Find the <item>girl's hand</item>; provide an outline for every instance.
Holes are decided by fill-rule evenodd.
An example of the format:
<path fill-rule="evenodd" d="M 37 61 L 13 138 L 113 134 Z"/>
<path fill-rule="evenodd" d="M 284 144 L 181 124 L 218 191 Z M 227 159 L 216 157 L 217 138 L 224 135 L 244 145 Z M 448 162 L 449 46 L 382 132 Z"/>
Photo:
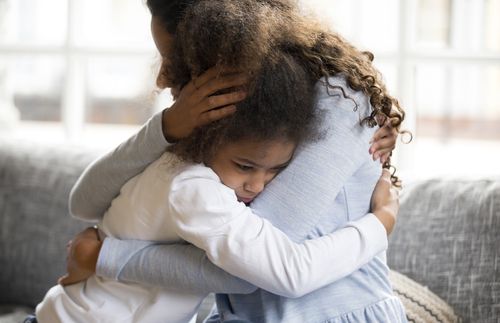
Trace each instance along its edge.
<path fill-rule="evenodd" d="M 213 67 L 205 72 L 199 77 L 190 81 L 181 91 L 174 104 L 163 112 L 163 132 L 167 141 L 174 142 L 190 135 L 193 130 L 197 127 L 205 125 L 230 115 L 236 111 L 235 103 L 243 100 L 246 96 L 245 90 L 236 90 L 228 93 L 217 95 L 212 95 L 216 92 L 227 89 L 240 87 L 248 83 L 248 76 L 244 74 L 229 74 L 225 75 L 221 74 L 220 68 Z"/>
<path fill-rule="evenodd" d="M 386 124 L 378 129 L 375 133 L 371 141 L 371 146 L 369 152 L 372 156 L 373 160 L 380 159 L 381 164 L 383 164 L 387 161 L 390 156 L 396 145 L 396 141 L 398 137 L 398 130 L 390 125 L 390 122 L 386 122 Z"/>
<path fill-rule="evenodd" d="M 103 242 L 99 240 L 97 230 L 93 227 L 89 227 L 75 236 L 73 240 L 68 242 L 67 247 L 67 274 L 66 274 L 58 279 L 58 283 L 64 286 L 73 284 L 85 280 L 94 274 L 95 272 L 98 256 Z"/>
<path fill-rule="evenodd" d="M 382 174 L 376 185 L 371 198 L 371 211 L 382 223 L 386 229 L 388 235 L 391 233 L 394 227 L 399 209 L 399 190 L 391 184 L 391 174 L 389 170 L 383 168 Z"/>

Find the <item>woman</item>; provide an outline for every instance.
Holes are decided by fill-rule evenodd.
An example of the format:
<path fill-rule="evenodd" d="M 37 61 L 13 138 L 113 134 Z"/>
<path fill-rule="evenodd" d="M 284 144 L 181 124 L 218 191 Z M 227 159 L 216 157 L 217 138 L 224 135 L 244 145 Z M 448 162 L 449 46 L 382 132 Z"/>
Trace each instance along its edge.
<path fill-rule="evenodd" d="M 300 58 L 319 82 L 318 88 L 317 107 L 326 113 L 324 128 L 326 139 L 302 148 L 290 166 L 251 205 L 254 212 L 268 219 L 296 241 L 320 236 L 345 226 L 347 222 L 356 220 L 355 231 L 343 229 L 340 241 L 352 244 L 342 251 L 337 250 L 339 263 L 331 265 L 338 281 L 324 288 L 303 296 L 308 289 L 300 284 L 303 277 L 290 275 L 291 282 L 282 279 L 276 284 L 276 277 L 254 264 L 241 265 L 241 259 L 226 237 L 209 237 L 221 240 L 217 248 L 204 250 L 212 261 L 221 267 L 275 293 L 298 298 L 290 299 L 259 289 L 248 295 L 217 295 L 218 313 L 212 319 L 218 321 L 285 322 L 330 321 L 405 321 L 404 312 L 398 300 L 392 295 L 385 264 L 385 254 L 373 253 L 374 259 L 361 269 L 357 260 L 368 253 L 368 249 L 385 233 L 373 215 L 368 215 L 370 197 L 380 172 L 368 155 L 368 142 L 373 135 L 372 129 L 360 125 L 361 119 L 372 125 L 378 115 L 389 119 L 397 127 L 404 117 L 395 100 L 388 96 L 368 58 L 355 50 L 335 34 L 329 33 L 298 15 L 294 6 L 286 1 L 254 1 L 226 5 L 225 12 L 241 18 L 246 15 L 256 22 L 264 21 L 263 25 L 258 24 L 249 43 L 266 37 L 268 46 L 255 41 L 259 53 L 270 54 L 275 44 Z M 208 66 L 202 66 L 191 75 L 179 64 L 168 64 L 198 54 L 193 46 L 181 47 L 185 40 L 173 36 L 181 32 L 200 43 L 210 41 L 219 50 L 231 37 L 224 31 L 209 38 L 200 31 L 216 27 L 224 1 L 174 1 L 165 6 L 164 2 L 148 1 L 153 17 L 152 30 L 157 47 L 164 58 L 163 72 L 158 79 L 159 86 L 172 86 L 177 100 L 173 107 L 156 116 L 138 134 L 90 167 L 75 186 L 70 200 L 72 214 L 91 220 L 102 216 L 124 181 L 141 171 L 165 149 L 167 140 L 174 141 L 184 137 L 199 126 L 229 114 L 235 109 L 230 105 L 244 98 L 244 93 L 236 91 L 209 96 L 216 91 L 240 86 L 244 81 L 241 75 L 217 78 L 213 71 L 191 80 Z M 155 246 L 142 242 L 124 242 L 105 239 L 99 258 L 98 274 L 153 284 L 161 284 L 186 290 L 207 289 L 212 292 L 224 292 L 224 282 L 203 270 L 209 267 L 203 253 L 189 246 Z M 92 233 L 87 231 L 83 239 L 83 258 L 90 259 L 89 273 L 93 271 L 100 243 L 91 239 Z M 383 138 L 378 144 L 385 147 L 376 153 L 385 161 L 393 147 L 394 138 L 388 130 L 381 130 L 378 135 Z M 80 271 L 76 276 L 70 260 L 69 275 L 61 283 L 71 283 L 88 274 Z M 236 66 L 222 57 L 222 65 Z M 202 248 L 206 236 L 198 242 Z M 364 241 L 370 234 L 374 241 Z M 119 160 L 128 160 L 127 164 L 120 164 Z M 251 246 L 248 242 L 239 251 Z"/>

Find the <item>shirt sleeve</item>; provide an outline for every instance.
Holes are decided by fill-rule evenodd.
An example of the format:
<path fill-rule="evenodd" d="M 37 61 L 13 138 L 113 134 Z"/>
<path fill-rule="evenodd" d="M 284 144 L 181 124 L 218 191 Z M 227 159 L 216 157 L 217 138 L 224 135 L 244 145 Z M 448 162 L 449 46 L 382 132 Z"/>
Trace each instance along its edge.
<path fill-rule="evenodd" d="M 362 266 L 387 247 L 386 231 L 374 215 L 369 215 L 355 222 L 349 223 L 346 227 L 331 234 L 299 244 L 292 241 L 281 231 L 275 227 L 268 221 L 256 215 L 242 203 L 237 201 L 233 190 L 221 184 L 214 174 L 213 178 L 197 176 L 197 169 L 193 168 L 174 179 L 169 200 L 170 210 L 175 228 L 180 237 L 205 251 L 209 260 L 226 271 L 270 292 L 287 297 L 299 297 L 333 282 L 351 273 L 354 269 Z"/>
<path fill-rule="evenodd" d="M 122 281 L 142 283 L 154 286 L 162 286 L 170 289 L 168 290 L 198 293 L 248 294 L 253 292 L 258 288 L 251 284 L 226 272 L 209 261 L 204 251 L 190 244 L 159 244 L 145 241 L 131 240 L 122 240 L 111 238 L 106 238 L 100 252 L 97 269 L 97 275 Z M 131 263 L 136 265 L 125 265 Z M 165 258 L 166 254 L 170 258 Z"/>
<path fill-rule="evenodd" d="M 88 221 L 99 221 L 111 204 L 112 200 L 119 194 L 121 188 L 128 180 L 142 171 L 152 162 L 161 156 L 169 144 L 164 138 L 162 131 L 162 113 L 160 112 L 152 117 L 139 131 L 139 132 L 120 145 L 115 149 L 101 157 L 88 166 L 79 178 L 70 192 L 69 203 L 70 212 L 72 216 Z"/>

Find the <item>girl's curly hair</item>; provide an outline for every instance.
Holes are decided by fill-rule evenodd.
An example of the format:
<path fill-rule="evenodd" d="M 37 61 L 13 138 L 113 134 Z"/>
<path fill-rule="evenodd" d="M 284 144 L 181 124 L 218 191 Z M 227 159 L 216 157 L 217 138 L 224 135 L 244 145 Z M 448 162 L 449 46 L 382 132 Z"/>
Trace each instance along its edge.
<path fill-rule="evenodd" d="M 315 109 L 315 79 L 310 78 L 306 70 L 291 56 L 286 53 L 282 53 L 281 57 L 271 60 L 267 59 L 263 62 L 257 75 L 253 78 L 247 98 L 241 102 L 236 104 L 238 110 L 230 116 L 198 128 L 188 137 L 183 139 L 168 148 L 172 152 L 183 159 L 199 163 L 204 162 L 209 162 L 219 148 L 226 143 L 247 140 L 265 141 L 274 140 L 284 140 L 299 144 L 307 140 L 315 140 L 321 136 L 318 125 L 321 116 L 319 109 Z"/>
<path fill-rule="evenodd" d="M 379 72 L 375 68 L 372 63 L 374 57 L 372 53 L 358 50 L 339 35 L 326 27 L 313 18 L 304 16 L 299 10 L 296 1 L 292 0 L 148 0 L 147 2 L 153 16 L 163 20 L 168 31 L 176 33 L 175 41 L 171 64 L 166 72 L 174 84 L 182 86 L 213 65 L 227 66 L 243 69 L 258 74 L 262 61 L 275 62 L 280 59 L 282 53 L 286 53 L 306 70 L 309 79 L 317 80 L 326 79 L 325 86 L 341 90 L 345 97 L 350 99 L 342 88 L 328 84 L 328 77 L 340 75 L 346 78 L 347 85 L 356 91 L 361 91 L 369 97 L 372 109 L 371 114 L 362 120 L 362 124 L 372 127 L 388 122 L 398 130 L 406 114 L 397 100 L 389 94 Z M 180 5 L 177 13 L 179 17 L 174 23 L 155 11 L 159 6 L 154 4 L 165 3 Z M 383 167 L 390 167 L 390 159 Z"/>

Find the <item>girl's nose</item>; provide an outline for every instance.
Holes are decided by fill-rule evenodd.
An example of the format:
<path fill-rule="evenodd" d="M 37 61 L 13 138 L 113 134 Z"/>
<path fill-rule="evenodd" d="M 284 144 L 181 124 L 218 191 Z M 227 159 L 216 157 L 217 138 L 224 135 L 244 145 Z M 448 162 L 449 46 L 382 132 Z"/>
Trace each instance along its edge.
<path fill-rule="evenodd" d="M 264 176 L 260 175 L 255 175 L 257 176 L 252 176 L 245 184 L 245 190 L 254 194 L 258 194 L 264 189 L 266 182 L 266 180 Z"/>

